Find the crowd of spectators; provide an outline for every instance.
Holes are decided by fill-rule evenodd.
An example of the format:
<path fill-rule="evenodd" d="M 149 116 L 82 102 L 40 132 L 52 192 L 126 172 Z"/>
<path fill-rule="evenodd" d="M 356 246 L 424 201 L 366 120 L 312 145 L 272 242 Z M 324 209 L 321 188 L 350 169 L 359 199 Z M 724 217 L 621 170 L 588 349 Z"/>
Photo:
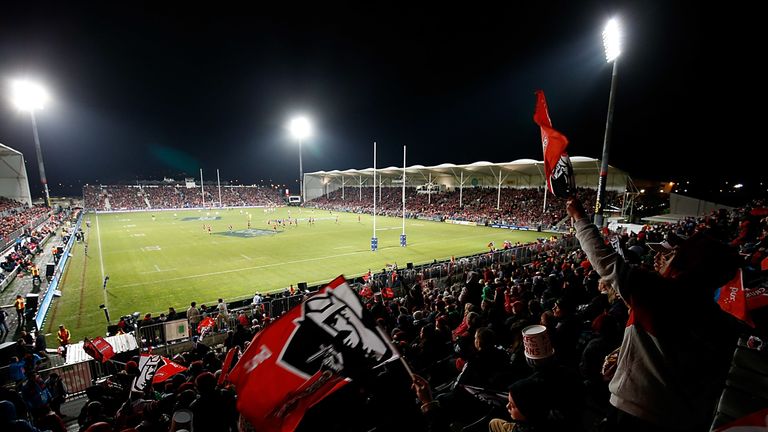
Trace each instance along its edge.
<path fill-rule="evenodd" d="M 200 189 L 169 185 L 146 185 L 142 186 L 134 185 L 87 185 L 83 187 L 84 204 L 85 208 L 100 210 L 133 210 L 199 208 L 205 206 L 219 206 L 218 189 L 206 189 L 204 201 Z M 223 186 L 221 190 L 221 205 L 227 207 L 260 206 L 272 207 L 282 205 L 284 201 L 278 190 L 269 187 L 253 186 Z"/>
<path fill-rule="evenodd" d="M 6 216 L 10 212 L 16 210 L 23 210 L 26 206 L 22 203 L 7 197 L 0 197 L 0 216 Z"/>
<path fill-rule="evenodd" d="M 26 228 L 46 215 L 51 210 L 44 206 L 35 206 L 33 207 L 27 207 L 17 208 L 6 211 L 4 216 L 0 220 L 0 237 L 4 240 L 8 240 L 8 236 L 20 229 Z"/>
<path fill-rule="evenodd" d="M 406 217 L 439 220 L 449 219 L 474 222 L 483 225 L 498 224 L 549 229 L 554 229 L 565 220 L 565 201 L 550 194 L 547 198 L 547 208 L 544 213 L 544 191 L 540 188 L 502 188 L 499 194 L 498 188 L 473 187 L 460 190 L 426 193 L 415 188 L 406 188 Z M 359 213 L 373 213 L 373 188 L 348 188 L 344 192 L 337 190 L 311 201 L 307 205 L 329 210 L 335 210 Z M 395 187 L 377 188 L 377 214 L 398 217 L 402 215 L 402 189 Z M 594 205 L 597 192 L 593 189 L 579 188 L 576 194 L 589 206 Z M 621 205 L 619 195 L 609 191 L 607 195 L 608 205 Z M 499 210 L 495 207 L 500 203 Z M 459 204 L 461 192 L 461 207 Z"/>
<path fill-rule="evenodd" d="M 14 240 L 10 249 L 5 255 L 0 262 L 0 282 L 4 281 L 8 274 L 14 271 L 18 266 L 23 274 L 31 274 L 34 266 L 33 257 L 40 252 L 39 246 L 46 237 L 58 227 L 65 216 L 65 213 L 61 212 L 55 215 L 49 216 L 45 222 L 39 224 L 34 229 L 29 227 L 30 222 L 26 222 L 19 227 L 23 229 Z M 48 209 L 43 207 L 35 207 L 32 209 L 41 209 L 46 211 L 37 210 L 31 213 L 34 217 L 30 218 L 38 222 L 44 216 Z"/>
<path fill-rule="evenodd" d="M 374 274 L 358 289 L 364 305 L 397 347 L 416 375 L 412 380 L 395 366 L 370 371 L 371 378 L 353 383 L 328 398 L 305 420 L 301 430 L 418 430 L 447 431 L 459 425 L 494 431 L 638 431 L 643 430 L 678 431 L 706 430 L 711 420 L 737 336 L 748 329 L 720 310 L 712 300 L 712 289 L 732 276 L 737 265 L 745 271 L 745 283 L 765 274 L 768 214 L 760 201 L 750 208 L 714 212 L 706 217 L 648 227 L 637 233 L 601 231 L 589 223 L 583 206 L 576 199 L 563 208 L 575 222 L 576 234 L 584 249 L 567 250 L 560 239 L 522 246 L 531 252 L 529 262 L 495 259 L 448 264 L 448 277 L 430 279 L 429 267 L 402 279 L 393 267 L 383 276 Z M 223 314 L 228 320 L 217 328 L 228 333 L 223 346 L 210 347 L 195 338 L 191 349 L 172 358 L 189 369 L 143 393 L 129 392 L 130 384 L 138 372 L 136 357 L 104 385 L 88 389 L 89 400 L 78 419 L 82 431 L 133 430 L 168 431 L 179 413 L 190 414 L 194 430 L 250 430 L 237 412 L 234 388 L 217 380 L 227 348 L 246 349 L 254 334 L 270 324 L 272 318 L 257 306 L 232 314 L 222 302 L 201 312 L 194 303 L 185 311 L 170 309 L 165 318 L 186 316 L 196 327 L 206 315 L 216 319 Z M 4 390 L 0 409 L 10 413 L 12 404 L 18 418 L 44 428 L 59 419 L 49 403 L 56 391 L 30 365 L 16 392 Z M 526 354 L 522 331 L 531 325 L 543 325 L 554 349 L 535 358 Z M 645 292 L 659 297 L 647 300 Z M 616 251 L 608 240 L 615 237 Z"/>

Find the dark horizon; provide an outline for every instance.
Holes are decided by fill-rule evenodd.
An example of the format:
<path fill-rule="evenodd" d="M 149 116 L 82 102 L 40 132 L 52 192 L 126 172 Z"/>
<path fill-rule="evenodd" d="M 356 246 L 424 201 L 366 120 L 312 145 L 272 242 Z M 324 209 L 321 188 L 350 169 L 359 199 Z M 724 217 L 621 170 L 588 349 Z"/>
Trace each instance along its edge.
<path fill-rule="evenodd" d="M 756 184 L 765 177 L 759 159 L 766 153 L 744 124 L 756 124 L 756 114 L 731 108 L 760 87 L 756 70 L 744 69 L 749 43 L 757 28 L 746 23 L 726 34 L 722 23 L 741 12 L 680 2 L 588 1 L 535 5 L 506 5 L 484 10 L 433 10 L 427 7 L 391 8 L 309 8 L 301 16 L 292 11 L 235 11 L 179 10 L 166 6 L 153 8 L 151 13 L 105 5 L 9 5 L 0 20 L 0 72 L 4 105 L 0 112 L 0 142 L 24 153 L 33 196 L 41 196 L 30 118 L 7 104 L 8 79 L 25 75 L 44 82 L 53 98 L 51 105 L 36 113 L 45 166 L 52 194 L 78 194 L 83 183 L 111 183 L 187 175 L 198 179 L 200 167 L 214 180 L 217 167 L 224 179 L 246 184 L 279 183 L 295 189 L 298 172 L 298 148 L 284 128 L 293 113 L 302 112 L 312 118 L 316 132 L 303 146 L 304 172 L 372 166 L 372 142 L 377 140 L 379 166 L 402 165 L 402 145 L 408 145 L 408 165 L 464 164 L 477 161 L 506 162 L 521 158 L 542 159 L 539 132 L 532 119 L 537 88 L 546 93 L 553 125 L 570 139 L 570 155 L 601 158 L 612 66 L 605 62 L 600 34 L 607 18 L 620 16 L 626 37 L 619 63 L 609 162 L 637 179 L 707 182 L 716 187 L 726 182 Z"/>

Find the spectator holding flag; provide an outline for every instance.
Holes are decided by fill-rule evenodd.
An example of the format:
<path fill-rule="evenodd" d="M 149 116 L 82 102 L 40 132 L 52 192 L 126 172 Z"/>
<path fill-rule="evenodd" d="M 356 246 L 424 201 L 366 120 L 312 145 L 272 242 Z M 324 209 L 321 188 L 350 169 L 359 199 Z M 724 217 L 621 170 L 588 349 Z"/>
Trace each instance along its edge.
<path fill-rule="evenodd" d="M 609 418 L 608 431 L 697 431 L 709 429 L 717 401 L 723 388 L 739 332 L 736 321 L 720 309 L 713 299 L 713 292 L 734 277 L 740 261 L 735 251 L 702 232 L 690 237 L 674 250 L 660 273 L 629 265 L 611 248 L 605 244 L 596 226 L 589 221 L 580 200 L 569 198 L 566 209 L 574 223 L 577 237 L 590 262 L 601 276 L 609 280 L 630 307 L 630 317 L 624 333 L 615 374 L 609 385 L 611 405 L 617 409 Z"/>

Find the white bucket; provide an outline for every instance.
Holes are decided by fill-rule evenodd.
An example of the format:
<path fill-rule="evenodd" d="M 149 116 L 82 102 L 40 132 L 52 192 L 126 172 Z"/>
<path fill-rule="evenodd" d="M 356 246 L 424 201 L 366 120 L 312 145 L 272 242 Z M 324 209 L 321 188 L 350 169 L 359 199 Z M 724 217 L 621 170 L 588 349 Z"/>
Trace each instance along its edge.
<path fill-rule="evenodd" d="M 541 359 L 549 357 L 553 355 L 554 351 L 545 326 L 541 325 L 532 325 L 522 329 L 525 357 L 532 359 Z"/>

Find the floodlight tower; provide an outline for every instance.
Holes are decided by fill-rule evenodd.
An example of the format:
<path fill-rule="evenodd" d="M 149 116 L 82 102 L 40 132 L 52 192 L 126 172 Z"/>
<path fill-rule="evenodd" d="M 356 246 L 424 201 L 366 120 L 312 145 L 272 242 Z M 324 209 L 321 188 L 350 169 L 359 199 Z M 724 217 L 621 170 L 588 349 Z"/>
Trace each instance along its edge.
<path fill-rule="evenodd" d="M 311 124 L 306 117 L 301 116 L 292 119 L 289 126 L 292 136 L 297 139 L 299 147 L 299 165 L 300 175 L 299 179 L 300 203 L 304 204 L 305 195 L 303 177 L 302 148 L 303 140 L 307 138 L 311 135 Z"/>
<path fill-rule="evenodd" d="M 47 207 L 51 207 L 48 185 L 42 155 L 37 125 L 35 114 L 35 110 L 43 109 L 49 97 L 45 89 L 39 84 L 25 80 L 16 80 L 12 82 L 12 97 L 14 105 L 20 110 L 29 112 L 31 119 L 41 182 L 44 187 Z"/>
<path fill-rule="evenodd" d="M 605 26 L 603 33 L 603 42 L 605 50 L 606 60 L 608 63 L 613 62 L 611 84 L 609 96 L 609 101 L 602 154 L 600 174 L 598 188 L 595 211 L 595 223 L 598 227 L 602 227 L 604 219 L 603 214 L 605 203 L 605 196 L 608 168 L 608 162 L 610 142 L 610 137 L 614 108 L 618 58 L 621 53 L 621 43 L 622 35 L 619 21 L 615 18 L 611 18 Z"/>

